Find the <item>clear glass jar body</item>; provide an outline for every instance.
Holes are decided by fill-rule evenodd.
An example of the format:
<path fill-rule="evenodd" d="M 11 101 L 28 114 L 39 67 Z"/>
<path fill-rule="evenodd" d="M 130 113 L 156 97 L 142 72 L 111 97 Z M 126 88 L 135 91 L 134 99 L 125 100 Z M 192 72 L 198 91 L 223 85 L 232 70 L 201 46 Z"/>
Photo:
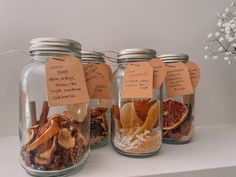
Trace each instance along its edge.
<path fill-rule="evenodd" d="M 72 174 L 79 170 L 85 163 L 90 150 L 89 143 L 89 126 L 88 103 L 71 105 L 48 107 L 47 102 L 47 94 L 46 79 L 45 66 L 47 63 L 49 57 L 54 56 L 61 57 L 66 55 L 69 53 L 53 52 L 49 52 L 45 53 L 39 53 L 31 57 L 31 61 L 23 70 L 20 77 L 20 123 L 19 132 L 21 144 L 20 161 L 21 164 L 29 174 L 37 176 L 56 176 Z M 83 117 L 83 122 L 76 121 L 79 117 Z"/>
<path fill-rule="evenodd" d="M 164 143 L 175 144 L 183 144 L 187 143 L 191 141 L 194 135 L 194 111 L 195 107 L 194 106 L 195 90 L 193 94 L 181 96 L 173 97 L 168 97 L 166 92 L 165 85 L 164 87 L 164 92 L 163 97 L 164 95 L 163 110 L 163 141 Z M 175 123 L 175 128 L 168 130 L 165 129 L 165 119 L 169 121 L 175 121 L 174 119 L 174 115 L 181 115 L 181 116 Z M 174 113 L 172 118 L 172 113 Z"/>
<path fill-rule="evenodd" d="M 90 145 L 92 149 L 98 148 L 103 146 L 108 143 L 109 139 L 110 131 L 110 122 L 111 104 L 111 100 L 109 99 L 94 99 L 90 98 L 89 104 L 89 108 L 90 112 L 89 111 L 90 119 Z M 102 64 L 102 62 L 96 61 L 83 61 L 82 59 L 83 64 L 95 63 L 96 64 Z"/>
<path fill-rule="evenodd" d="M 138 157 L 142 157 L 149 156 L 153 155 L 157 153 L 161 147 L 162 141 L 162 104 L 163 100 L 162 95 L 162 87 L 159 89 L 154 89 L 153 92 L 152 98 L 148 99 L 140 98 L 121 98 L 121 90 L 124 77 L 124 73 L 128 63 L 119 64 L 119 68 L 114 72 L 112 82 L 112 95 L 113 95 L 111 119 L 111 140 L 113 147 L 118 153 L 129 156 Z"/>

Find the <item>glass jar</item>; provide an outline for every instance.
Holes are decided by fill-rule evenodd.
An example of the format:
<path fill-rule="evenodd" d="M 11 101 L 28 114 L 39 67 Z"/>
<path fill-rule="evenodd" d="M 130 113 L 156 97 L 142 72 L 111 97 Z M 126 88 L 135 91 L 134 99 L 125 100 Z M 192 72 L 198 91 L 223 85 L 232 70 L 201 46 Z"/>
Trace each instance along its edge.
<path fill-rule="evenodd" d="M 182 144 L 190 142 L 192 138 L 194 135 L 194 126 L 193 122 L 194 118 L 194 102 L 195 92 L 193 89 L 193 94 L 190 94 L 172 97 L 168 97 L 167 94 L 165 84 L 164 85 L 164 92 L 163 97 L 164 95 L 163 110 L 163 142 L 165 143 L 176 144 Z M 162 61 L 168 65 L 168 64 L 181 62 L 186 64 L 189 60 L 189 56 L 185 54 L 166 54 L 164 55 L 158 56 Z M 167 125 L 172 125 L 170 129 L 170 126 Z"/>
<path fill-rule="evenodd" d="M 20 77 L 20 119 L 19 136 L 21 144 L 20 162 L 21 164 L 29 174 L 36 176 L 57 176 L 71 174 L 79 170 L 84 165 L 90 151 L 89 142 L 89 128 L 88 103 L 57 106 L 48 106 L 48 102 L 46 78 L 46 72 L 45 67 L 50 57 L 64 57 L 73 55 L 79 59 L 81 55 L 80 53 L 81 47 L 78 42 L 66 39 L 50 38 L 35 38 L 30 43 L 30 51 L 31 61 L 23 70 Z M 71 116 L 67 116 L 69 112 Z"/>
<path fill-rule="evenodd" d="M 110 120 L 110 114 L 111 100 L 109 99 L 101 99 L 98 97 L 92 97 L 94 98 L 90 98 L 89 104 L 90 112 L 90 144 L 91 148 L 97 148 L 107 144 L 108 140 L 109 140 Z M 105 58 L 104 54 L 100 52 L 90 51 L 82 51 L 81 54 L 82 63 L 87 64 L 91 63 L 98 64 L 105 64 Z M 110 89 L 110 83 L 109 85 L 109 91 Z"/>
<path fill-rule="evenodd" d="M 111 140 L 113 147 L 118 153 L 129 156 L 137 157 L 141 157 L 150 156 L 156 154 L 160 148 L 162 143 L 162 108 L 162 88 L 154 89 L 152 91 L 152 98 L 122 98 L 121 95 L 122 88 L 125 70 L 129 64 L 137 62 L 146 62 L 151 59 L 156 58 L 156 52 L 151 49 L 124 49 L 119 52 L 118 57 L 119 68 L 114 72 L 112 80 L 112 92 L 113 100 L 112 104 L 111 133 Z"/>

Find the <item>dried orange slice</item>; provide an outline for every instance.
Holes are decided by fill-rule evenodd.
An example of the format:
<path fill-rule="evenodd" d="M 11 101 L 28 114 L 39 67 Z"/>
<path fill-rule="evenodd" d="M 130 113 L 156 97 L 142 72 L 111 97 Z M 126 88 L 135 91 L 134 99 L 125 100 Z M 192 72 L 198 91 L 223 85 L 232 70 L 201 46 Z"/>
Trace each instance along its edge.
<path fill-rule="evenodd" d="M 28 152 L 33 150 L 35 149 L 50 139 L 56 134 L 60 131 L 60 128 L 56 121 L 52 120 L 50 120 L 50 121 L 42 126 L 41 130 L 39 130 L 38 137 L 36 140 L 26 146 L 26 149 Z"/>
<path fill-rule="evenodd" d="M 124 129 L 135 128 L 139 126 L 142 126 L 143 122 L 137 115 L 135 111 L 135 109 L 133 103 L 128 103 L 124 104 L 121 108 L 120 113 L 120 121 L 122 125 L 122 126 Z"/>
<path fill-rule="evenodd" d="M 163 129 L 166 130 L 171 130 L 178 127 L 185 119 L 188 113 L 188 108 L 182 103 L 177 101 L 171 100 L 170 99 L 165 101 L 164 100 L 163 111 Z"/>

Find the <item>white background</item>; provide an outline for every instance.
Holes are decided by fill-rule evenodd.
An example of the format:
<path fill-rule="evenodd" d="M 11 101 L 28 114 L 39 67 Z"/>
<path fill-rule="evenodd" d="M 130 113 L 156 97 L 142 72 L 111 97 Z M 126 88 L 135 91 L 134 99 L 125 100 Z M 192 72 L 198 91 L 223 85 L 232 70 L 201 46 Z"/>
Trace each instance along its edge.
<path fill-rule="evenodd" d="M 74 39 L 80 42 L 84 50 L 117 50 L 125 48 L 142 47 L 156 49 L 159 54 L 166 53 L 186 53 L 191 56 L 191 60 L 198 63 L 202 70 L 202 76 L 200 84 L 197 91 L 197 100 L 196 121 L 198 125 L 227 124 L 236 123 L 235 117 L 236 111 L 236 65 L 228 65 L 220 59 L 216 61 L 202 59 L 205 54 L 204 48 L 207 34 L 215 31 L 218 12 L 222 12 L 225 8 L 231 4 L 231 0 L 115 0 L 39 0 L 0 0 L 0 51 L 11 50 L 11 49 L 27 51 L 29 46 L 28 42 L 33 38 L 38 37 L 62 37 Z M 0 136 L 13 135 L 17 135 L 18 129 L 18 82 L 19 74 L 23 67 L 29 60 L 28 56 L 18 53 L 16 54 L 0 55 Z"/>

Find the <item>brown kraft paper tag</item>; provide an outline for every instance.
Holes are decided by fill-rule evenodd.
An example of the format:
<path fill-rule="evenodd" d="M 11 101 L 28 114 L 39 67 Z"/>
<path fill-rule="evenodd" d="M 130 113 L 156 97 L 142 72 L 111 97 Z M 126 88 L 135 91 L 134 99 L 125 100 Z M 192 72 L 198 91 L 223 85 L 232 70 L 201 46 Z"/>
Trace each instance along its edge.
<path fill-rule="evenodd" d="M 46 73 L 47 92 L 48 96 L 48 102 L 49 106 L 54 106 L 74 104 L 81 103 L 87 103 L 89 100 L 88 92 L 87 89 L 84 75 L 83 66 L 77 57 L 69 56 L 67 57 L 55 57 L 49 58 L 48 62 L 45 67 Z"/>
<path fill-rule="evenodd" d="M 90 63 L 84 65 L 84 69 L 87 86 L 90 98 L 91 99 L 111 99 L 110 84 L 110 82 L 108 70 L 106 65 L 104 64 L 100 64 Z"/>
<path fill-rule="evenodd" d="M 149 62 L 134 62 L 136 63 L 128 64 L 128 65 L 126 69 L 125 69 L 123 82 L 122 86 L 121 97 L 124 98 L 150 98 L 152 97 L 153 83 L 153 69 Z"/>
<path fill-rule="evenodd" d="M 107 64 L 102 64 L 100 65 L 104 65 L 104 66 L 107 70 L 110 82 L 112 79 L 112 71 L 109 65 Z"/>
<path fill-rule="evenodd" d="M 165 65 L 167 66 L 166 85 L 167 96 L 170 97 L 181 96 L 191 94 L 193 93 L 193 90 L 190 78 L 189 72 L 187 67 L 184 63 L 178 62 L 180 63 L 174 63 Z"/>
<path fill-rule="evenodd" d="M 160 88 L 161 84 L 164 82 L 166 75 L 167 71 L 165 63 L 159 59 L 153 59 L 149 61 L 153 68 L 153 88 Z"/>
<path fill-rule="evenodd" d="M 187 62 L 186 65 L 188 67 L 190 75 L 190 80 L 191 78 L 192 85 L 194 88 L 198 85 L 200 78 L 201 72 L 199 66 L 195 63 L 191 62 Z"/>

